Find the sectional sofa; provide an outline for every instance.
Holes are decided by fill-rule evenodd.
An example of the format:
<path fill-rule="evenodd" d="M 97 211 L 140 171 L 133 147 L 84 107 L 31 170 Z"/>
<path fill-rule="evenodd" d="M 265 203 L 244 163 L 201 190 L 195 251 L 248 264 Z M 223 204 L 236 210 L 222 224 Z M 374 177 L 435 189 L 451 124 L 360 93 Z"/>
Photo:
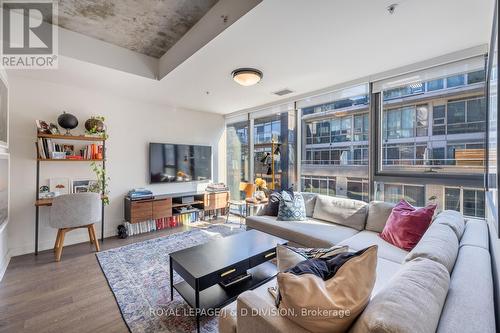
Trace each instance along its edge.
<path fill-rule="evenodd" d="M 367 203 L 355 200 L 303 193 L 306 205 L 307 221 L 278 221 L 272 216 L 253 216 L 246 219 L 247 228 L 259 230 L 289 240 L 289 244 L 304 247 L 328 247 L 334 245 L 348 245 L 351 250 L 358 250 L 374 244 L 378 245 L 377 277 L 369 304 L 351 327 L 351 332 L 441 332 L 445 333 L 466 332 L 496 332 L 493 293 L 493 284 L 487 225 L 484 220 L 466 219 L 456 211 L 444 211 L 436 215 L 431 225 L 415 248 L 409 252 L 393 246 L 379 237 L 393 208 L 392 204 L 381 202 Z M 283 316 L 273 315 L 276 308 L 274 300 L 268 292 L 268 287 L 277 285 L 275 279 L 254 290 L 242 293 L 235 301 L 223 309 L 219 318 L 219 329 L 221 333 L 280 332 L 306 332 L 302 327 Z"/>

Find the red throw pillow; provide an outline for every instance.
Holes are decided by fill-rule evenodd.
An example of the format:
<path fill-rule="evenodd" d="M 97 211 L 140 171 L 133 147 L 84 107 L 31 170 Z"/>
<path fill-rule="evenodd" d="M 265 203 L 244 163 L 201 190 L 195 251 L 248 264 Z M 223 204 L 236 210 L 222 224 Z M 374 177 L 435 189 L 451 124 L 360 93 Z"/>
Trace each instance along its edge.
<path fill-rule="evenodd" d="M 417 209 L 404 200 L 401 200 L 393 209 L 381 234 L 380 237 L 386 241 L 404 250 L 410 251 L 414 248 L 430 225 L 436 208 L 435 204 L 429 205 L 426 207 Z"/>

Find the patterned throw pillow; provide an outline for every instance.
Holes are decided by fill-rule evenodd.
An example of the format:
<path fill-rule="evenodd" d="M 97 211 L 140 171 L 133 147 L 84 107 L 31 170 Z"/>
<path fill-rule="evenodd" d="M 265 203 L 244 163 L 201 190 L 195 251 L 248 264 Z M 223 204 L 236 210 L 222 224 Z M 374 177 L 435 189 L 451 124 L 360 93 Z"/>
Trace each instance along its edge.
<path fill-rule="evenodd" d="M 278 210 L 277 220 L 282 221 L 295 221 L 306 220 L 306 213 L 304 199 L 300 193 L 294 193 L 293 198 L 287 191 L 282 191 L 279 206 L 279 212 Z"/>

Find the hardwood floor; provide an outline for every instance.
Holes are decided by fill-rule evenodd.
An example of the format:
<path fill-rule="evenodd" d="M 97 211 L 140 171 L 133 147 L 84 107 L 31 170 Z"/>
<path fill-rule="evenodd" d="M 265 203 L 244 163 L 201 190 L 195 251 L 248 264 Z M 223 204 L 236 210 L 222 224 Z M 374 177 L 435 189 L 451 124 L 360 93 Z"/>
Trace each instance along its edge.
<path fill-rule="evenodd" d="M 53 250 L 41 251 L 38 256 L 30 254 L 12 258 L 0 286 L 0 332 L 35 332 L 39 333 L 58 332 L 110 332 L 129 332 L 122 318 L 117 304 L 97 261 L 93 246 L 89 242 L 64 247 L 61 262 L 55 262 Z M 188 225 L 130 237 L 126 239 L 108 238 L 101 244 L 101 250 L 108 249 L 188 230 Z"/>

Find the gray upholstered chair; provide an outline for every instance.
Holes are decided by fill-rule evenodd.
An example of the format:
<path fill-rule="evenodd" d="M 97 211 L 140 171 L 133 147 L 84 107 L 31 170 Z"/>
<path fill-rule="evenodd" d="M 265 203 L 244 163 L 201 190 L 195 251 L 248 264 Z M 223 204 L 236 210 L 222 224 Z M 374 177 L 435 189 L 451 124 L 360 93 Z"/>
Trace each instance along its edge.
<path fill-rule="evenodd" d="M 57 237 L 54 246 L 56 261 L 60 261 L 62 253 L 63 245 L 66 232 L 80 228 L 87 228 L 91 244 L 95 245 L 96 251 L 100 251 L 99 243 L 97 238 L 94 224 L 101 221 L 101 197 L 99 193 L 79 193 L 63 195 L 54 198 L 50 212 L 50 226 L 58 229 Z"/>

